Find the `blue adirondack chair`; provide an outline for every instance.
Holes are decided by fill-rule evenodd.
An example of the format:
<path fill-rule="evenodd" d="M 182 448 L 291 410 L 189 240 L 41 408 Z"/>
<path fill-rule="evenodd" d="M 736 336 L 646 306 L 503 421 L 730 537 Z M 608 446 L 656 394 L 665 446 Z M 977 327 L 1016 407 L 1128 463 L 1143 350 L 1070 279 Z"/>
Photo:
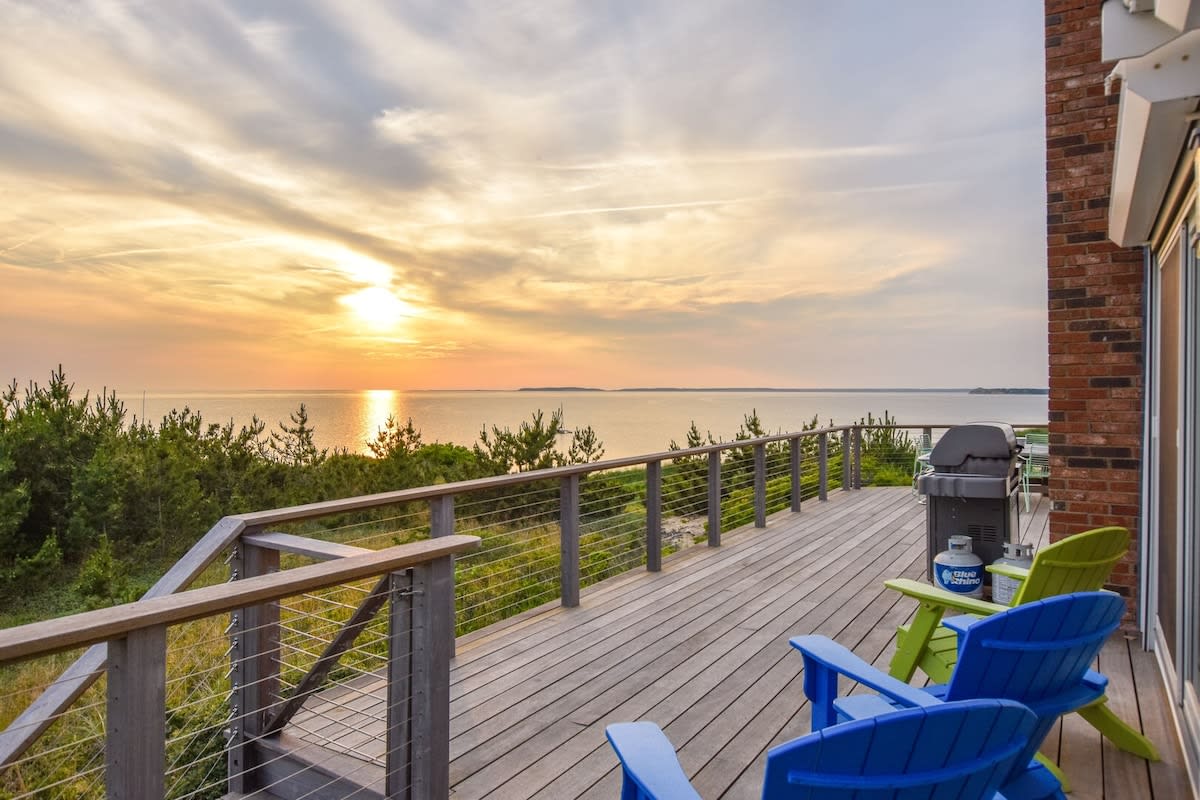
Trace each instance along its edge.
<path fill-rule="evenodd" d="M 1023 705 L 1006 700 L 973 700 L 885 713 L 875 718 L 836 725 L 780 745 L 769 750 L 762 798 L 842 799 L 850 797 L 872 800 L 913 797 L 976 800 L 998 799 L 997 788 L 1022 758 L 1037 724 L 1037 717 Z M 605 731 L 624 768 L 621 800 L 700 800 L 683 772 L 670 742 L 654 722 L 610 724 Z M 909 743 L 909 747 L 898 748 L 896 743 Z"/>
<path fill-rule="evenodd" d="M 1048 769 L 1031 761 L 1058 717 L 1102 697 L 1108 680 L 1088 668 L 1109 635 L 1118 626 L 1125 608 L 1122 598 L 1107 592 L 1080 592 L 1024 604 L 986 618 L 967 616 L 945 619 L 942 624 L 958 631 L 959 655 L 949 683 L 918 689 L 866 664 L 847 649 L 822 636 L 793 637 L 791 644 L 803 653 L 805 662 L 804 691 L 811 701 L 813 730 L 819 730 L 843 720 L 864 719 L 896 707 L 932 707 L 944 702 L 978 698 L 1004 698 L 1027 705 L 1038 719 L 1031 741 L 1000 790 L 1008 800 L 1063 797 L 1058 781 Z M 837 698 L 838 674 L 844 675 L 879 693 Z"/>

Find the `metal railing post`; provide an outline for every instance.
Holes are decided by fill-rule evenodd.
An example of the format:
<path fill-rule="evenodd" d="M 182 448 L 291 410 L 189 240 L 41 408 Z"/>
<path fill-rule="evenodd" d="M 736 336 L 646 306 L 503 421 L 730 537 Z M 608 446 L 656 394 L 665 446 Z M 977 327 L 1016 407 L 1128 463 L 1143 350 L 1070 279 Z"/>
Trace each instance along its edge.
<path fill-rule="evenodd" d="M 828 434 L 823 432 L 818 435 L 818 499 L 825 502 L 828 498 Z"/>
<path fill-rule="evenodd" d="M 720 451 L 715 451 L 708 452 L 707 476 L 708 546 L 717 547 L 721 545 L 721 456 Z"/>
<path fill-rule="evenodd" d="M 256 771 L 258 764 L 254 743 L 262 733 L 271 709 L 279 697 L 279 669 L 280 615 L 278 601 L 239 609 L 232 614 L 230 628 L 231 684 L 227 755 L 228 761 L 228 787 L 231 792 L 249 793 L 258 789 Z M 234 556 L 231 560 L 231 581 L 269 574 L 279 570 L 279 551 L 255 546 L 240 540 L 235 545 Z M 247 529 L 244 533 L 259 532 L 259 529 Z"/>
<path fill-rule="evenodd" d="M 861 460 L 862 454 L 862 429 L 860 425 L 853 428 L 853 488 L 857 490 L 862 488 Z"/>
<path fill-rule="evenodd" d="M 105 747 L 105 775 L 106 795 L 109 800 L 134 800 L 163 797 L 165 781 L 166 697 L 165 689 L 166 625 L 160 625 L 134 631 L 108 643 L 107 698 L 107 733 Z"/>
<path fill-rule="evenodd" d="M 852 448 L 848 429 L 843 429 L 840 433 L 840 440 L 842 460 L 842 470 L 841 491 L 848 491 L 851 489 L 853 476 L 852 453 Z"/>
<path fill-rule="evenodd" d="M 801 511 L 802 448 L 800 438 L 796 437 L 789 439 L 789 463 L 791 506 L 791 511 L 796 512 Z"/>
<path fill-rule="evenodd" d="M 430 532 L 431 538 L 453 535 L 455 530 L 455 498 L 453 494 L 435 497 L 430 499 Z M 448 601 L 449 614 L 451 621 L 452 631 L 455 630 L 456 617 L 454 596 L 452 592 Z M 452 658 L 456 655 L 456 639 L 452 634 L 450 645 L 450 654 Z"/>
<path fill-rule="evenodd" d="M 560 564 L 561 602 L 564 607 L 577 607 L 580 601 L 580 476 L 575 474 L 560 479 Z"/>
<path fill-rule="evenodd" d="M 647 570 L 653 572 L 661 571 L 662 561 L 662 466 L 661 461 L 649 461 L 646 466 L 646 514 L 647 526 L 646 535 L 647 557 Z"/>
<path fill-rule="evenodd" d="M 413 585 L 411 569 L 390 574 L 388 614 L 388 649 L 386 699 L 385 758 L 385 796 L 390 800 L 406 800 L 412 797 L 411 766 L 411 707 L 413 662 L 412 637 L 412 613 Z"/>
<path fill-rule="evenodd" d="M 754 524 L 756 528 L 766 528 L 766 448 L 765 444 L 760 443 L 755 445 L 753 450 L 754 468 Z"/>
<path fill-rule="evenodd" d="M 454 569 L 451 557 L 442 557 L 394 575 L 389 616 L 389 650 L 386 724 L 385 791 L 388 799 L 449 797 L 449 670 L 454 630 L 454 618 L 446 613 L 454 593 Z"/>

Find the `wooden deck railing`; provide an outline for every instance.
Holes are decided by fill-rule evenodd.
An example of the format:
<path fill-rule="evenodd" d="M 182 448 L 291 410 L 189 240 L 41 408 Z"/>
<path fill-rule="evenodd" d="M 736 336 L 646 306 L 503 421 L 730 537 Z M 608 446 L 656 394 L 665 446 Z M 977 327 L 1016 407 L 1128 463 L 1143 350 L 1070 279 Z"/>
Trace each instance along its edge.
<path fill-rule="evenodd" d="M 261 734 L 257 700 L 267 694 L 263 661 L 270 648 L 260 649 L 247 638 L 271 636 L 271 626 L 256 624 L 271 613 L 273 601 L 363 578 L 387 575 L 382 598 L 390 602 L 389 691 L 411 703 L 388 702 L 387 797 L 444 796 L 448 791 L 448 696 L 449 646 L 454 630 L 444 611 L 453 592 L 452 556 L 478 546 L 478 537 L 454 536 L 399 546 L 299 568 L 0 631 L 0 664 L 86 645 L 107 644 L 105 783 L 109 798 L 147 798 L 164 797 L 166 695 L 165 676 L 167 626 L 230 612 L 236 621 L 232 647 L 232 733 L 229 743 L 230 790 L 249 791 L 258 788 L 253 740 Z"/>
<path fill-rule="evenodd" d="M 33 742 L 107 670 L 108 676 L 108 753 L 112 753 L 105 778 L 111 797 L 162 797 L 162 776 L 154 777 L 152 763 L 161 771 L 162 701 L 158 689 L 149 702 L 130 702 L 130 687 L 161 671 L 165 625 L 231 611 L 230 723 L 227 730 L 228 790 L 247 793 L 264 784 L 254 744 L 281 731 L 307 698 L 323 685 L 338 661 L 387 601 L 401 613 L 425 615 L 421 648 L 387 659 L 387 674 L 401 687 L 453 655 L 455 604 L 450 556 L 478 544 L 478 538 L 456 536 L 456 498 L 506 489 L 557 484 L 558 594 L 564 606 L 579 605 L 581 586 L 581 487 L 589 474 L 644 468 L 644 565 L 650 572 L 663 568 L 664 466 L 706 460 L 702 499 L 709 547 L 721 545 L 722 503 L 730 492 L 723 482 L 723 461 L 737 451 L 752 464 L 752 524 L 766 527 L 769 508 L 779 508 L 778 497 L 769 503 L 770 487 L 786 486 L 786 508 L 798 512 L 805 496 L 825 500 L 833 487 L 849 491 L 862 485 L 863 425 L 839 426 L 524 473 L 429 486 L 233 516 L 222 519 L 136 603 L 0 632 L 0 663 L 87 644 L 92 646 L 0 734 L 0 769 L 18 762 Z M 330 586 L 366 576 L 379 577 L 313 654 L 304 674 L 285 695 L 280 692 L 280 608 L 271 602 L 318 586 Z M 414 503 L 427 503 L 427 541 L 378 551 L 268 530 L 278 526 Z M 181 592 L 227 551 L 231 583 Z M 326 562 L 279 572 L 281 552 Z M 441 722 L 415 716 L 395 725 L 424 725 L 424 737 L 442 737 Z M 430 590 L 403 584 L 393 573 L 420 564 L 412 579 Z M 389 744 L 388 797 L 406 796 L 394 778 Z M 870 426 L 930 430 L 948 425 Z M 425 788 L 441 787 L 440 777 L 424 775 Z M 398 742 L 411 735 L 397 728 Z"/>

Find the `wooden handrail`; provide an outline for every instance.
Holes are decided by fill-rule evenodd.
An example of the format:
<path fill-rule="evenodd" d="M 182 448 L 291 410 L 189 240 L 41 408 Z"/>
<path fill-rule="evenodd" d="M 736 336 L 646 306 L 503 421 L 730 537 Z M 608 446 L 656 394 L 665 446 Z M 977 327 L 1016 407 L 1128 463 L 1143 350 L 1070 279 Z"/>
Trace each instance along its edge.
<path fill-rule="evenodd" d="M 408 544 L 233 582 L 21 626 L 0 631 L 0 663 L 42 655 L 110 640 L 137 630 L 158 625 L 180 623 L 388 572 L 399 570 L 445 556 L 477 548 L 481 540 L 476 536 L 454 535 Z"/>
<path fill-rule="evenodd" d="M 599 471 L 629 467 L 730 450 L 849 430 L 855 426 L 845 425 L 798 432 L 785 433 L 683 449 L 621 458 L 440 484 L 282 508 L 230 516 L 248 526 L 259 527 L 401 503 L 506 487 L 539 481 L 552 480 Z"/>

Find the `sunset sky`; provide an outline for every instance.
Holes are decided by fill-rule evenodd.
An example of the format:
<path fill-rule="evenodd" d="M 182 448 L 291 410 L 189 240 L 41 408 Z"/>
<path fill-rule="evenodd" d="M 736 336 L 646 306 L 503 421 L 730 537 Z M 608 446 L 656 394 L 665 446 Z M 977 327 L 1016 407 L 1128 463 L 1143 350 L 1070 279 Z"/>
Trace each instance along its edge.
<path fill-rule="evenodd" d="M 816 387 L 1046 385 L 1042 2 L 673 2 L 490 2 L 0 2 L 0 380 L 44 379 L 59 362 L 79 386 L 130 391 L 219 388 L 512 388 L 531 385 Z"/>

